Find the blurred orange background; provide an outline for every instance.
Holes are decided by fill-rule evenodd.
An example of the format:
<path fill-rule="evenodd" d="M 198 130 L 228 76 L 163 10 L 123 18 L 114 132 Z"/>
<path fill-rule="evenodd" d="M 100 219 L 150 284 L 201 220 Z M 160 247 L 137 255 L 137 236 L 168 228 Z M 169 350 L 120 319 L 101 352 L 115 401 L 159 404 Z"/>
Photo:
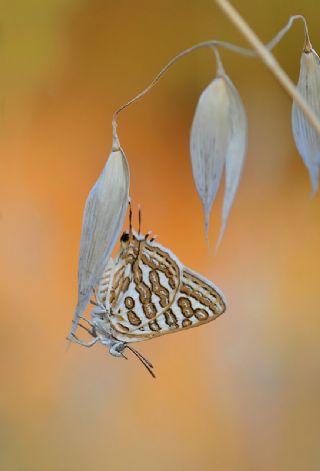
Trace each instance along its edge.
<path fill-rule="evenodd" d="M 222 51 L 224 65 L 243 98 L 249 118 L 249 148 L 243 176 L 222 245 L 217 254 L 207 252 L 201 204 L 193 184 L 189 154 L 189 131 L 198 96 L 216 73 L 212 51 L 198 51 L 178 63 L 150 94 L 119 117 L 119 135 L 131 168 L 131 194 L 134 208 L 141 202 L 144 232 L 152 228 L 160 243 L 170 248 L 182 262 L 214 281 L 223 290 L 229 302 L 227 314 L 206 326 L 141 344 L 139 349 L 155 364 L 157 379 L 153 380 L 134 358 L 127 362 L 111 357 L 101 345 L 88 350 L 73 344 L 68 351 L 65 338 L 70 329 L 77 292 L 77 263 L 83 206 L 88 192 L 104 165 L 111 146 L 111 113 L 144 87 L 170 58 L 183 49 L 202 40 L 218 38 L 247 45 L 211 0 L 196 2 L 175 1 L 37 0 L 27 1 L 4 2 L 0 13 L 1 227 L 1 310 L 0 467 L 4 470 L 42 471 L 105 470 L 314 470 L 319 469 L 320 395 L 320 307 L 319 288 L 320 196 L 311 199 L 307 172 L 294 146 L 290 121 L 291 102 L 260 61 Z M 300 13 L 306 15 L 313 44 L 318 53 L 320 4 L 312 0 L 255 2 L 235 0 L 234 4 L 266 42 L 286 23 L 290 15 Z M 297 23 L 275 50 L 275 55 L 292 78 L 297 81 L 304 36 L 302 25 Z M 221 194 L 212 213 L 210 235 L 212 248 L 220 228 Z"/>

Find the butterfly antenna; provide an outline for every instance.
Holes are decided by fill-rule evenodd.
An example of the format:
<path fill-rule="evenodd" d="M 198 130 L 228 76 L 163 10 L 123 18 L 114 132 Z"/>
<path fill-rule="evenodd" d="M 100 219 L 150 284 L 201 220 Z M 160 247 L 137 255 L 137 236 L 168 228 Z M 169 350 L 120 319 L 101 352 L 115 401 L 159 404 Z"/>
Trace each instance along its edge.
<path fill-rule="evenodd" d="M 145 358 L 142 354 L 132 347 L 127 345 L 126 344 L 126 348 L 128 348 L 131 352 L 135 354 L 135 355 L 141 362 L 145 367 L 154 379 L 156 377 L 153 371 L 152 370 L 153 366 L 150 362 L 150 361 Z"/>
<path fill-rule="evenodd" d="M 140 255 L 141 239 L 141 221 L 142 217 L 140 204 L 138 204 L 138 256 Z"/>
<path fill-rule="evenodd" d="M 139 203 L 138 205 L 138 233 L 139 237 L 141 233 L 141 208 Z"/>
<path fill-rule="evenodd" d="M 132 210 L 131 201 L 129 201 L 129 239 L 132 240 Z"/>

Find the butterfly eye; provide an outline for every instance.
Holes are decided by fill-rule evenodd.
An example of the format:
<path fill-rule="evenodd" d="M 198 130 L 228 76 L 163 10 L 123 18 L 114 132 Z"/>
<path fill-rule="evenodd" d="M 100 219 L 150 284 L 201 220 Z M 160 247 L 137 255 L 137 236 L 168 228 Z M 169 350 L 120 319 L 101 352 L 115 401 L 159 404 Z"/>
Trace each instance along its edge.
<path fill-rule="evenodd" d="M 121 237 L 120 240 L 122 242 L 127 242 L 129 239 L 129 234 L 125 232 L 124 232 Z"/>

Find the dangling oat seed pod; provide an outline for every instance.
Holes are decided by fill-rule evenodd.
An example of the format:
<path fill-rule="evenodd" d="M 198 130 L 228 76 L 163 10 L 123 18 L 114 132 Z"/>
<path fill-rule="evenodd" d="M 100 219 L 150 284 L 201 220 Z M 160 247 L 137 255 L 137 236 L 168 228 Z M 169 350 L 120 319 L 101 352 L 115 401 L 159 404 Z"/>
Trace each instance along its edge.
<path fill-rule="evenodd" d="M 318 185 L 320 158 L 320 136 L 311 124 L 299 107 L 293 101 L 292 112 L 292 126 L 294 139 L 298 150 L 309 172 L 313 193 L 317 192 Z M 297 88 L 300 93 L 305 99 L 317 116 L 320 118 L 320 61 L 319 57 L 311 45 L 307 31 L 306 32 L 306 39 L 304 48 L 301 58 L 299 78 Z"/>
<path fill-rule="evenodd" d="M 223 206 L 222 226 L 219 238 L 220 243 L 238 185 L 246 151 L 247 143 L 247 117 L 241 99 L 236 89 L 224 70 L 218 53 L 215 48 L 217 63 L 217 76 L 201 94 L 196 110 L 191 129 L 190 144 L 190 149 L 194 181 L 203 205 L 205 220 L 206 239 L 208 236 L 208 231 L 211 208 L 217 193 L 224 168 L 226 173 L 226 185 Z"/>
<path fill-rule="evenodd" d="M 120 232 L 124 220 L 129 198 L 129 167 L 125 156 L 118 141 L 113 144 L 113 149 L 103 170 L 88 196 L 84 210 L 80 248 L 78 271 L 78 302 L 75 313 L 71 334 L 75 332 L 78 320 L 85 310 L 94 289 L 99 282 Z"/>

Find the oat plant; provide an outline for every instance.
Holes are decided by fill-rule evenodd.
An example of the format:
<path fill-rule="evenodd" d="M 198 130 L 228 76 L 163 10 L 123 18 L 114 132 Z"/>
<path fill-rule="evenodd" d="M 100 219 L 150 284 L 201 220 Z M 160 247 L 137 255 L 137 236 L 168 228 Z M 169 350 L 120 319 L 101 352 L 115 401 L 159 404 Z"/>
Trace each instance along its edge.
<path fill-rule="evenodd" d="M 112 121 L 113 144 L 109 158 L 101 174 L 89 194 L 84 211 L 80 250 L 78 276 L 78 300 L 70 336 L 74 335 L 79 321 L 83 314 L 108 262 L 123 224 L 129 199 L 129 166 L 120 142 L 117 129 L 119 114 L 129 106 L 139 100 L 153 88 L 171 67 L 178 63 L 180 59 L 200 49 L 207 48 L 212 57 L 214 52 L 217 65 L 216 75 L 200 95 L 191 126 L 190 141 L 191 162 L 194 182 L 203 206 L 206 238 L 208 234 L 211 209 L 216 197 L 223 175 L 225 175 L 225 189 L 222 212 L 222 222 L 219 239 L 221 241 L 240 180 L 245 158 L 247 143 L 247 119 L 243 103 L 231 79 L 232 71 L 225 71 L 221 57 L 221 51 L 225 49 L 253 58 L 260 58 L 274 75 L 292 100 L 292 127 L 294 139 L 298 150 L 309 172 L 313 192 L 317 191 L 320 161 L 320 62 L 317 54 L 311 46 L 306 19 L 300 15 L 292 16 L 282 30 L 268 43 L 264 45 L 228 0 L 215 0 L 216 3 L 247 40 L 250 48 L 243 48 L 225 41 L 213 40 L 198 43 L 179 53 L 164 66 L 148 86 L 137 95 L 115 111 Z M 296 21 L 303 22 L 305 36 L 302 46 L 301 66 L 298 86 L 294 85 L 271 53 L 272 49 L 280 42 Z"/>

